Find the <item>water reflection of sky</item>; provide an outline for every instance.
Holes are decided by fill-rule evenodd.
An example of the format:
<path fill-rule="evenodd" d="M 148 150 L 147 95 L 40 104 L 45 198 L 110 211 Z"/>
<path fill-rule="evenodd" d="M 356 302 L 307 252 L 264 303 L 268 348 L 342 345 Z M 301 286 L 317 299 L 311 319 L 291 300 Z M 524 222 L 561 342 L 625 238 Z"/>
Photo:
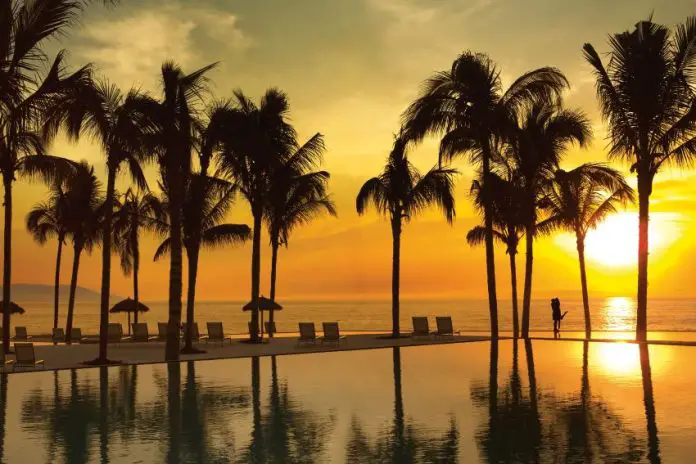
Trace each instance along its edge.
<path fill-rule="evenodd" d="M 691 368 L 695 348 L 668 346 L 641 347 L 635 344 L 534 341 L 529 343 L 502 341 L 495 345 L 479 343 L 175 364 L 113 367 L 107 370 L 87 369 L 55 373 L 47 372 L 0 377 L 0 448 L 3 462 L 178 462 L 277 462 L 284 456 L 288 462 L 461 462 L 521 460 L 551 462 L 582 461 L 590 454 L 596 462 L 652 461 L 683 462 L 696 452 L 696 406 L 691 400 L 694 378 Z"/>

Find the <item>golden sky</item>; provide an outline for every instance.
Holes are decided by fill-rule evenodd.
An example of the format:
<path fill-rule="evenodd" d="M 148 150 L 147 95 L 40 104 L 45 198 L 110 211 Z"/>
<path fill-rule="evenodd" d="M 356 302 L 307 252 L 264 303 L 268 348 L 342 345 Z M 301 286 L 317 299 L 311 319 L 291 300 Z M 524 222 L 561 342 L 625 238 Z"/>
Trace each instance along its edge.
<path fill-rule="evenodd" d="M 278 298 L 385 297 L 390 292 L 391 238 L 388 224 L 374 215 L 356 216 L 354 197 L 363 181 L 379 172 L 392 143 L 401 112 L 415 96 L 422 81 L 435 71 L 448 68 L 457 54 L 467 49 L 488 53 L 500 66 L 505 83 L 528 69 L 549 65 L 559 67 L 572 83 L 566 105 L 583 109 L 592 118 L 596 140 L 587 150 L 571 150 L 564 165 L 570 167 L 586 161 L 605 161 L 604 128 L 599 118 L 591 73 L 581 56 L 582 43 L 591 42 L 601 53 L 607 51 L 606 34 L 628 29 L 654 12 L 654 21 L 671 25 L 694 13 L 692 0 L 543 1 L 539 0 L 254 0 L 123 0 L 117 8 L 90 7 L 81 24 L 68 38 L 50 43 L 50 49 L 69 48 L 69 61 L 73 67 L 90 62 L 124 90 L 133 86 L 156 93 L 159 65 L 166 59 L 175 59 L 188 71 L 217 60 L 221 64 L 211 74 L 215 96 L 226 99 L 237 86 L 256 100 L 268 86 L 278 86 L 289 94 L 293 122 L 303 140 L 318 131 L 325 135 L 327 147 L 325 166 L 332 174 L 330 186 L 340 217 L 322 219 L 294 233 L 288 250 L 280 250 Z M 471 249 L 463 240 L 467 230 L 478 222 L 467 197 L 472 171 L 465 163 L 456 164 L 462 172 L 457 183 L 457 219 L 451 227 L 435 212 L 428 212 L 405 227 L 402 243 L 402 295 L 409 297 L 486 297 L 483 249 Z M 696 296 L 692 280 L 696 242 L 695 211 L 696 177 L 692 171 L 666 171 L 658 177 L 652 200 L 650 294 L 658 297 Z M 591 294 L 634 295 L 637 218 L 632 210 L 609 221 L 588 243 L 588 275 Z M 18 182 L 15 188 L 13 282 L 52 283 L 56 243 L 38 247 L 24 230 L 24 218 L 30 206 L 44 197 L 45 187 Z M 202 253 L 196 295 L 203 300 L 242 299 L 249 294 L 251 245 Z M 540 240 L 535 251 L 535 291 L 537 295 L 579 292 L 578 268 L 573 237 L 558 235 Z M 166 299 L 168 264 L 149 261 L 157 240 L 146 236 L 142 246 L 141 298 L 152 300 Z M 99 147 L 87 140 L 74 144 L 58 139 L 50 153 L 92 162 L 104 179 L 104 167 Z M 84 258 L 78 284 L 98 290 L 100 279 L 100 252 Z M 422 170 L 436 162 L 436 142 L 428 141 L 412 153 L 412 161 Z M 509 298 L 508 258 L 500 248 L 497 255 L 499 297 Z M 115 259 L 112 283 L 113 292 L 125 296 L 132 294 L 130 280 L 122 275 Z M 246 205 L 240 199 L 229 220 L 250 223 Z M 268 249 L 263 249 L 262 293 L 268 293 Z M 64 254 L 62 281 L 69 284 L 71 252 Z M 523 252 L 518 265 L 521 286 Z"/>

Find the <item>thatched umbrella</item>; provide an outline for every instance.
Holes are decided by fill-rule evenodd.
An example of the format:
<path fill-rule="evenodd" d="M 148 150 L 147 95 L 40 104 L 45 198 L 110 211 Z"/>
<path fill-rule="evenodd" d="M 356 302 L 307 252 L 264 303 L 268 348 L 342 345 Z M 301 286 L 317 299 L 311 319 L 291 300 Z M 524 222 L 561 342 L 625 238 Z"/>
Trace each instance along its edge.
<path fill-rule="evenodd" d="M 136 312 L 140 313 L 144 313 L 149 311 L 149 307 L 139 301 L 136 309 L 136 305 L 134 299 L 128 298 L 117 303 L 110 309 L 109 313 L 121 313 L 125 312 L 128 316 L 128 332 L 130 335 L 131 329 L 131 314 Z"/>
<path fill-rule="evenodd" d="M 242 307 L 243 311 L 251 311 L 256 308 L 261 312 L 261 336 L 263 339 L 263 310 L 273 310 L 275 311 L 284 309 L 280 305 L 274 301 L 267 298 L 262 295 L 257 299 L 252 300 Z"/>
<path fill-rule="evenodd" d="M 9 306 L 10 314 L 17 314 L 21 315 L 25 313 L 25 310 L 21 307 L 12 301 L 11 300 Z M 0 308 L 0 314 L 4 312 L 4 300 L 1 304 L 3 305 Z"/>

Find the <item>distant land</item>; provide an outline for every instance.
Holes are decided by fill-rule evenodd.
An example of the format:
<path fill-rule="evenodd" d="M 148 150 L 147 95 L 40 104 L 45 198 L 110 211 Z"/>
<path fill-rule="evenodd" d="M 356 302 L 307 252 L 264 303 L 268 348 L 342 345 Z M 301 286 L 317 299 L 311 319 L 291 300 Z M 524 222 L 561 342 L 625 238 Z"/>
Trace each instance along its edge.
<path fill-rule="evenodd" d="M 52 303 L 54 296 L 54 285 L 18 283 L 12 285 L 11 300 L 21 305 L 24 303 Z M 100 293 L 90 289 L 78 286 L 76 289 L 76 303 L 85 303 L 98 302 L 100 298 Z M 62 304 L 67 304 L 70 289 L 69 285 L 60 285 L 60 299 Z M 123 299 L 122 297 L 112 294 L 110 300 L 113 302 Z M 2 291 L 2 287 L 0 287 L 0 292 Z"/>

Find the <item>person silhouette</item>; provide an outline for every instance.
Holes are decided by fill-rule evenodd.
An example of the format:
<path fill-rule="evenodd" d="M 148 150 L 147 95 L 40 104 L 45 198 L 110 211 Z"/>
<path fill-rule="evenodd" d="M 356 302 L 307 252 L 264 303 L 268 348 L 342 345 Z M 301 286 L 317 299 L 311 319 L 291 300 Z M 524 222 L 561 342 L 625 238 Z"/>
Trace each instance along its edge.
<path fill-rule="evenodd" d="M 553 298 L 551 301 L 552 317 L 553 321 L 553 325 L 554 339 L 558 336 L 560 332 L 560 325 L 562 317 L 561 318 L 560 304 L 560 300 L 557 298 Z"/>

